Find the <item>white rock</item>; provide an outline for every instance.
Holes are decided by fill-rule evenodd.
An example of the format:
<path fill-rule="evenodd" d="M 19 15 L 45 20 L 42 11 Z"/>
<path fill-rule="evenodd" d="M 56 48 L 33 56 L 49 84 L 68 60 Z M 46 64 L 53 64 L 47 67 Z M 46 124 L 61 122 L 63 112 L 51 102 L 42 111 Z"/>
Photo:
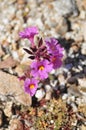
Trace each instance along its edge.
<path fill-rule="evenodd" d="M 1 94 L 0 95 L 0 99 L 2 102 L 7 101 L 7 97 L 5 95 Z"/>
<path fill-rule="evenodd" d="M 77 120 L 73 122 L 72 121 L 72 126 L 76 126 L 77 124 Z"/>
<path fill-rule="evenodd" d="M 7 117 L 8 115 L 8 117 L 12 116 L 12 106 L 13 102 L 11 101 L 10 101 L 6 103 L 4 111 Z"/>
<path fill-rule="evenodd" d="M 59 15 L 66 15 L 70 14 L 71 16 L 71 11 L 75 17 L 76 15 L 77 17 L 78 13 L 77 8 L 75 2 L 75 0 L 70 1 L 72 0 L 58 0 L 53 2 L 52 2 L 54 6 L 54 8 L 57 12 Z"/>
<path fill-rule="evenodd" d="M 52 120 L 49 122 L 52 124 L 55 122 Z"/>
<path fill-rule="evenodd" d="M 80 98 L 77 98 L 75 102 L 79 105 L 80 105 L 82 101 L 81 100 Z"/>
<path fill-rule="evenodd" d="M 7 42 L 11 43 L 12 41 L 12 40 L 11 36 L 8 36 L 7 41 Z"/>
<path fill-rule="evenodd" d="M 75 103 L 72 102 L 71 105 L 73 109 L 74 112 L 77 112 L 77 105 L 76 107 Z"/>
<path fill-rule="evenodd" d="M 6 18 L 2 20 L 5 25 L 7 25 L 9 22 L 10 21 Z"/>
<path fill-rule="evenodd" d="M 55 82 L 51 81 L 50 80 L 50 84 L 54 89 L 57 85 L 57 80 L 53 81 Z"/>
<path fill-rule="evenodd" d="M 43 24 L 41 19 L 39 18 L 35 20 L 35 22 L 39 28 L 40 29 L 44 28 L 43 27 Z M 40 25 L 40 26 L 39 27 L 39 25 Z"/>
<path fill-rule="evenodd" d="M 45 85 L 45 88 L 46 92 L 52 91 L 52 89 L 50 85 Z"/>
<path fill-rule="evenodd" d="M 83 42 L 81 49 L 81 53 L 84 55 L 86 55 L 86 41 L 84 44 Z"/>
<path fill-rule="evenodd" d="M 71 99 L 69 100 L 73 102 L 75 101 L 75 96 L 71 96 L 67 98 Z"/>
<path fill-rule="evenodd" d="M 81 10 L 80 13 L 80 17 L 81 19 L 85 19 L 86 15 L 86 14 L 85 10 Z"/>
<path fill-rule="evenodd" d="M 51 74 L 55 74 L 55 70 L 54 69 L 49 73 Z"/>
<path fill-rule="evenodd" d="M 3 25 L 0 25 L 0 31 L 3 31 L 4 27 Z"/>
<path fill-rule="evenodd" d="M 68 98 L 68 94 L 64 94 L 62 97 L 62 100 L 66 100 Z"/>
<path fill-rule="evenodd" d="M 68 95 L 67 102 L 68 104 L 72 104 L 70 103 L 75 102 L 75 96 Z"/>
<path fill-rule="evenodd" d="M 83 22 L 82 25 L 82 30 L 81 30 L 84 37 L 85 42 L 86 40 L 86 22 Z"/>
<path fill-rule="evenodd" d="M 45 100 L 46 98 L 46 100 L 50 100 L 51 98 L 51 96 L 52 92 L 50 91 L 48 92 L 46 92 Z"/>
<path fill-rule="evenodd" d="M 64 74 L 59 74 L 58 77 L 59 83 L 61 86 L 65 86 L 66 80 L 64 76 L 62 75 Z"/>
<path fill-rule="evenodd" d="M 15 60 L 19 61 L 19 57 L 17 51 L 12 51 L 12 55 Z"/>
<path fill-rule="evenodd" d="M 35 96 L 38 100 L 39 102 L 45 95 L 45 93 L 43 89 L 40 89 L 39 91 L 38 89 L 35 95 Z"/>

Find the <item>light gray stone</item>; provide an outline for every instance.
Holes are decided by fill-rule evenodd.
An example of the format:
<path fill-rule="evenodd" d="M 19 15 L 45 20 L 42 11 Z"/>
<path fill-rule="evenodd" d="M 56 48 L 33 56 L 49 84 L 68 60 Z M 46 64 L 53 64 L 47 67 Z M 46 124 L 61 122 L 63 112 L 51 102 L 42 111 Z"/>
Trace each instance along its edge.
<path fill-rule="evenodd" d="M 43 89 L 39 89 L 41 90 L 37 90 L 35 96 L 38 100 L 39 101 L 44 97 L 45 93 Z"/>

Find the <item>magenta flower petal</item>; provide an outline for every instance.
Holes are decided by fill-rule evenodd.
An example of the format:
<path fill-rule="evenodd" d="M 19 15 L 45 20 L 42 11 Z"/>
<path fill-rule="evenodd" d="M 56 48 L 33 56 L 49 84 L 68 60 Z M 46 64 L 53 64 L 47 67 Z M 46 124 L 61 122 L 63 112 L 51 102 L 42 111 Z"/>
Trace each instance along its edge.
<path fill-rule="evenodd" d="M 39 71 L 40 80 L 41 78 L 42 80 L 48 78 L 48 73 L 45 72 L 47 71 L 43 72 Z"/>
<path fill-rule="evenodd" d="M 61 57 L 60 59 L 56 54 L 55 56 L 51 56 L 51 61 L 53 65 L 53 68 L 56 69 L 60 67 L 61 67 L 62 63 Z"/>
<path fill-rule="evenodd" d="M 45 40 L 47 47 L 47 49 L 50 54 L 54 53 L 58 50 L 56 48 L 57 40 L 54 38 L 49 38 L 45 39 Z"/>
<path fill-rule="evenodd" d="M 24 31 L 19 33 L 19 36 L 22 38 L 26 38 L 29 39 L 33 44 L 34 38 L 34 37 L 37 33 L 38 35 L 38 28 L 33 26 L 33 27 L 26 28 Z"/>
<path fill-rule="evenodd" d="M 52 71 L 52 66 L 53 66 L 48 60 L 44 60 L 44 63 L 43 63 L 46 67 L 47 70 L 45 71 L 49 72 Z"/>
<path fill-rule="evenodd" d="M 38 87 L 38 81 L 36 79 L 32 78 L 33 79 L 26 78 L 25 82 L 24 83 L 24 88 L 25 92 L 30 94 L 32 96 L 35 94 Z"/>
<path fill-rule="evenodd" d="M 43 60 L 41 61 L 36 61 L 32 62 L 31 67 L 32 70 L 31 71 L 32 76 L 35 77 L 42 79 L 42 80 L 47 78 L 48 77 L 48 73 L 53 69 L 53 64 L 52 64 L 47 60 Z"/>
<path fill-rule="evenodd" d="M 59 68 L 62 64 L 63 50 L 64 50 L 60 45 L 58 41 L 54 38 L 50 38 L 45 40 L 47 46 L 47 50 L 48 52 L 51 56 L 50 55 L 50 60 L 53 65 L 54 70 L 55 69 Z"/>
<path fill-rule="evenodd" d="M 57 55 L 62 55 L 63 56 L 62 52 L 63 54 L 63 49 L 60 45 L 58 41 L 54 38 L 49 38 L 45 40 L 47 47 L 48 53 L 54 55 L 59 54 Z"/>

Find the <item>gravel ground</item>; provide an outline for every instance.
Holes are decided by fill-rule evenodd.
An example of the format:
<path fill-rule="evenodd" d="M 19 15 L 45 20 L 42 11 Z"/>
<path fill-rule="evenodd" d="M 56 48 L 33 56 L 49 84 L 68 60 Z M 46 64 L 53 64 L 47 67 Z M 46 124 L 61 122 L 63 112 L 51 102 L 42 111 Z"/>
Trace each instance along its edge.
<path fill-rule="evenodd" d="M 4 0 L 0 0 L 0 130 L 86 130 L 86 0 L 46 0 Z M 36 95 L 32 98 L 27 94 L 24 93 L 23 88 L 23 82 L 19 82 L 17 77 L 22 75 L 24 67 L 30 64 L 30 60 L 27 58 L 27 54 L 23 51 L 23 47 L 29 46 L 28 40 L 23 40 L 19 38 L 19 32 L 25 28 L 33 25 L 38 27 L 40 32 L 43 37 L 54 37 L 59 40 L 62 47 L 64 47 L 64 51 L 63 64 L 61 68 L 55 71 L 52 71 L 51 75 L 45 82 L 45 83 L 40 85 L 38 91 L 37 89 Z"/>

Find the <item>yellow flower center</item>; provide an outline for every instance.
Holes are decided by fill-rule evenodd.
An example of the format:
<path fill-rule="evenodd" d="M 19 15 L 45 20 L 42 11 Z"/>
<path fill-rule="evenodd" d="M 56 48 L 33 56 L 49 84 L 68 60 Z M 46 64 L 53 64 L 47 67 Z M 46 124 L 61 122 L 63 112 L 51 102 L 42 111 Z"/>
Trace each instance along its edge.
<path fill-rule="evenodd" d="M 29 88 L 30 86 L 30 89 L 33 89 L 35 87 L 34 84 L 30 84 Z"/>
<path fill-rule="evenodd" d="M 44 70 L 44 66 L 41 65 L 39 68 L 39 70 Z"/>

